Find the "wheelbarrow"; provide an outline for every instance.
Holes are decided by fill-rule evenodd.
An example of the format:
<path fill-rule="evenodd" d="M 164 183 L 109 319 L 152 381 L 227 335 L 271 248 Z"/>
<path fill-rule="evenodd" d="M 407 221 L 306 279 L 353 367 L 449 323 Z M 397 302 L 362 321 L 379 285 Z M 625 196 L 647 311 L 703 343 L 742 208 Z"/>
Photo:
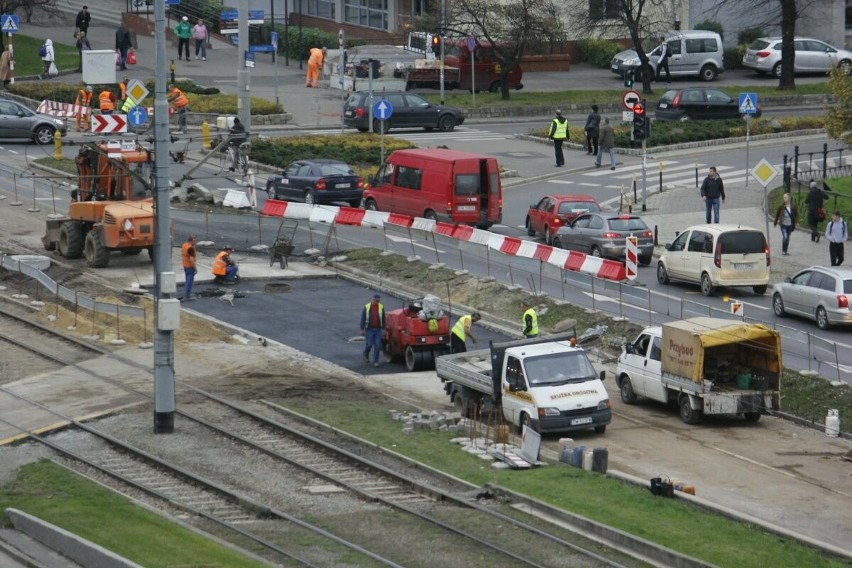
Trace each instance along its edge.
<path fill-rule="evenodd" d="M 292 253 L 294 249 L 294 241 L 295 233 L 298 227 L 298 222 L 284 219 L 280 224 L 276 238 L 269 250 L 270 258 L 270 268 L 277 261 L 280 265 L 281 270 L 287 268 L 288 258 Z"/>
<path fill-rule="evenodd" d="M 169 150 L 169 154 L 172 160 L 176 163 L 184 163 L 188 149 L 190 139 L 182 139 L 171 135 L 170 139 Z"/>

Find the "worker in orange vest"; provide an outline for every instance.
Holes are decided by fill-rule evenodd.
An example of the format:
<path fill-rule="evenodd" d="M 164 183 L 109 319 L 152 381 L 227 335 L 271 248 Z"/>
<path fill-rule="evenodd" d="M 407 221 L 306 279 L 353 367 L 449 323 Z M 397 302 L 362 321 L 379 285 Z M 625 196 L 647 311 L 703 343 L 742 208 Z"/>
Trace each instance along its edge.
<path fill-rule="evenodd" d="M 75 105 L 77 106 L 76 119 L 76 130 L 79 132 L 84 131 L 87 129 L 90 119 L 93 90 L 90 85 L 87 85 L 80 90 L 75 101 Z"/>
<path fill-rule="evenodd" d="M 320 48 L 311 48 L 308 63 L 308 67 L 306 79 L 306 87 L 311 88 L 317 88 L 319 79 L 323 64 L 324 59 L 327 53 L 327 47 Z"/>
<path fill-rule="evenodd" d="M 124 75 L 122 80 L 119 84 L 119 94 L 120 92 L 119 100 L 122 101 L 126 99 L 127 95 L 126 90 L 127 92 L 127 85 L 129 81 L 127 75 Z"/>
<path fill-rule="evenodd" d="M 184 93 L 173 84 L 170 84 L 167 99 L 175 108 L 178 114 L 179 130 L 182 134 L 187 134 L 187 114 L 189 110 L 189 100 Z"/>
<path fill-rule="evenodd" d="M 213 262 L 212 269 L 215 284 L 233 284 L 237 281 L 238 275 L 238 267 L 234 261 L 230 258 L 230 253 L 234 250 L 230 247 L 226 246 L 217 254 Z"/>
<path fill-rule="evenodd" d="M 196 236 L 190 235 L 182 246 L 181 251 L 182 264 L 185 272 L 184 301 L 193 300 L 192 291 L 195 275 L 197 273 L 196 264 Z"/>
<path fill-rule="evenodd" d="M 112 114 L 115 109 L 116 105 L 116 99 L 114 94 L 108 89 L 106 89 L 100 93 L 99 98 L 99 106 L 101 114 Z"/>

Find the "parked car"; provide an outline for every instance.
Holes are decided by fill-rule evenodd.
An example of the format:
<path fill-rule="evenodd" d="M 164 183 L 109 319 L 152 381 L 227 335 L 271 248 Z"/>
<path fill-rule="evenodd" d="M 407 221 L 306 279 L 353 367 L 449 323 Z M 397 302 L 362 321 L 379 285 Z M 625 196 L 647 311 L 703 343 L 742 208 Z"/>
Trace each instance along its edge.
<path fill-rule="evenodd" d="M 525 221 L 525 226 L 529 236 L 543 235 L 547 244 L 552 244 L 552 239 L 558 229 L 569 223 L 579 215 L 583 213 L 600 211 L 600 206 L 594 197 L 587 195 L 546 195 L 535 204 L 531 204 Z"/>
<path fill-rule="evenodd" d="M 746 113 L 740 113 L 739 98 L 735 98 L 720 90 L 713 88 L 684 88 L 666 91 L 660 98 L 656 107 L 655 117 L 657 120 L 678 121 L 720 119 L 739 119 Z M 761 116 L 762 111 L 758 103 L 755 113 L 751 115 L 757 117 Z"/>
<path fill-rule="evenodd" d="M 822 330 L 834 325 L 852 325 L 852 312 L 849 305 L 849 298 L 852 293 L 852 269 L 839 267 L 826 267 L 814 266 L 799 272 L 794 276 L 774 285 L 773 302 L 773 309 L 776 316 L 783 317 L 788 314 L 797 315 L 814 320 Z"/>
<path fill-rule="evenodd" d="M 554 236 L 553 243 L 555 247 L 587 253 L 593 256 L 625 261 L 626 257 L 626 239 L 631 236 L 638 237 L 638 263 L 645 267 L 651 263 L 654 250 L 653 233 L 644 221 L 637 215 L 625 214 L 587 213 L 579 216 L 568 225 L 559 229 Z"/>
<path fill-rule="evenodd" d="M 770 252 L 766 238 L 760 230 L 744 226 L 720 224 L 704 224 L 685 228 L 672 243 L 667 243 L 657 265 L 657 279 L 660 284 L 667 284 L 672 280 L 700 284 L 702 294 L 709 297 L 718 286 L 750 286 L 757 295 L 765 294 L 768 286 L 770 269 Z"/>
<path fill-rule="evenodd" d="M 834 47 L 820 40 L 811 38 L 794 38 L 794 48 L 795 52 L 794 73 L 825 73 L 834 65 L 840 66 L 847 75 L 852 71 L 852 52 Z M 760 74 L 772 73 L 775 77 L 781 77 L 781 61 L 782 37 L 770 37 L 756 39 L 748 47 L 743 57 L 742 64 L 745 68 L 753 69 Z"/>
<path fill-rule="evenodd" d="M 390 118 L 383 121 L 373 116 L 373 131 L 377 133 L 395 128 L 423 128 L 427 130 L 438 129 L 447 133 L 464 122 L 464 114 L 461 109 L 439 105 L 434 105 L 419 95 L 400 91 L 396 92 L 374 92 L 371 100 L 369 92 L 364 91 L 351 94 L 344 106 L 344 125 L 365 132 L 369 130 L 371 109 L 379 100 L 387 100 L 392 109 Z"/>
<path fill-rule="evenodd" d="M 0 138 L 7 139 L 23 139 L 32 140 L 39 144 L 48 144 L 54 142 L 54 133 L 59 132 L 64 136 L 66 134 L 67 128 L 64 120 L 59 118 L 35 112 L 22 104 L 9 99 L 0 98 Z"/>
<path fill-rule="evenodd" d="M 667 44 L 670 56 L 668 62 L 671 77 L 697 76 L 706 81 L 712 81 L 725 70 L 722 39 L 718 33 L 704 30 L 666 31 L 662 40 Z M 611 71 L 622 77 L 629 70 L 635 71 L 635 81 L 642 81 L 644 74 L 649 74 L 653 80 L 657 70 L 661 48 L 657 37 L 649 47 L 657 45 L 647 52 L 650 67 L 640 71 L 640 60 L 635 49 L 625 50 L 615 55 L 611 62 Z"/>
<path fill-rule="evenodd" d="M 301 160 L 291 163 L 281 173 L 269 176 L 266 186 L 266 190 L 270 199 L 277 199 L 303 201 L 308 204 L 344 202 L 353 207 L 359 207 L 365 187 L 365 181 L 356 174 L 352 168 L 344 162 L 330 159 L 319 159 L 317 160 Z"/>

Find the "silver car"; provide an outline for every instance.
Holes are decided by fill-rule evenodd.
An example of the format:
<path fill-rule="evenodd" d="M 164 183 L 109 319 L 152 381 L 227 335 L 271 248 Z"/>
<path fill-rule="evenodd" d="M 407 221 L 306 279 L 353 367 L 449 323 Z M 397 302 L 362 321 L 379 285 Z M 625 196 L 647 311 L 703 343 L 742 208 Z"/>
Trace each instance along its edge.
<path fill-rule="evenodd" d="M 852 269 L 839 267 L 826 267 L 814 266 L 801 271 L 791 278 L 786 278 L 784 282 L 774 285 L 773 302 L 773 309 L 776 316 L 782 317 L 788 314 L 800 315 L 815 320 L 819 328 L 826 329 L 833 325 L 852 325 L 852 312 L 849 308 L 849 298 L 852 294 Z"/>
<path fill-rule="evenodd" d="M 553 246 L 560 248 L 581 252 L 599 257 L 617 260 L 624 262 L 626 258 L 626 240 L 630 235 L 638 238 L 638 263 L 644 267 L 651 263 L 654 250 L 653 233 L 644 221 L 638 216 L 630 214 L 587 213 L 579 216 L 569 225 L 559 228 L 553 239 Z"/>
<path fill-rule="evenodd" d="M 832 66 L 837 65 L 848 75 L 852 69 L 852 52 L 834 47 L 820 40 L 809 38 L 794 38 L 795 55 L 794 62 L 794 73 L 823 73 L 829 71 Z M 772 73 L 776 78 L 781 76 L 781 59 L 782 37 L 771 38 L 759 38 L 749 45 L 743 57 L 742 64 L 745 68 L 753 69 L 760 74 Z"/>
<path fill-rule="evenodd" d="M 67 129 L 65 120 L 47 115 L 38 113 L 19 103 L 10 99 L 0 98 L 0 139 L 25 139 L 32 140 L 39 144 L 48 144 L 54 142 L 54 135 L 57 131 L 65 136 Z"/>

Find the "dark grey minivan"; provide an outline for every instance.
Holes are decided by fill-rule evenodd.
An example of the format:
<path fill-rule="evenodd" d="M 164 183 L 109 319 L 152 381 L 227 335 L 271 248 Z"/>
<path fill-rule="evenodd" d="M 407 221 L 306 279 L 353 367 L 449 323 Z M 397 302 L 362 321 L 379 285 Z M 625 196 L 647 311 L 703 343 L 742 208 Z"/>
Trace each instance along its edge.
<path fill-rule="evenodd" d="M 362 132 L 368 132 L 370 125 L 371 111 L 376 103 L 383 100 L 387 101 L 387 109 L 390 113 L 390 117 L 384 121 L 373 115 L 373 133 L 386 132 L 391 129 L 408 128 L 423 128 L 427 130 L 437 129 L 444 132 L 449 132 L 464 122 L 464 114 L 461 109 L 439 105 L 434 105 L 419 95 L 402 91 L 394 92 L 373 93 L 372 99 L 368 91 L 351 94 L 344 106 L 344 126 L 355 128 Z"/>

